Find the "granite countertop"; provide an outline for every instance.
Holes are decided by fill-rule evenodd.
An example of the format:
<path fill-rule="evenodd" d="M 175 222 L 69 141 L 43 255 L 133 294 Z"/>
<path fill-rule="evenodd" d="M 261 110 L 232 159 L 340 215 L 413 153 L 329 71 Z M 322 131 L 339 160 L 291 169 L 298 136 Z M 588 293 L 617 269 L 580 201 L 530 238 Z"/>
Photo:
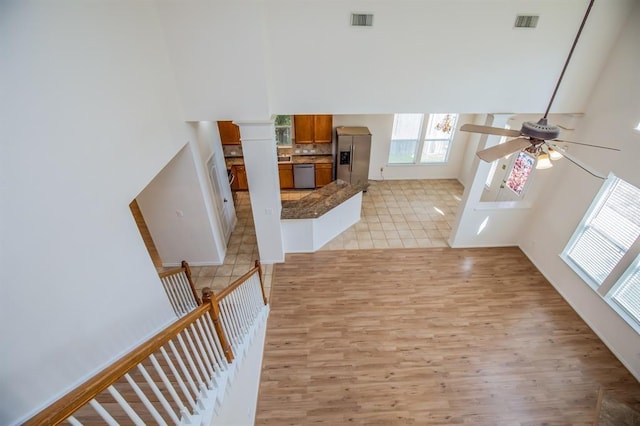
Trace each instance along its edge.
<path fill-rule="evenodd" d="M 282 206 L 281 219 L 307 219 L 319 217 L 331 210 L 363 190 L 366 190 L 367 184 L 351 185 L 342 180 L 338 179 L 298 200 L 294 200 L 282 201 Z"/>
<path fill-rule="evenodd" d="M 333 163 L 333 155 L 330 154 L 326 155 L 295 155 L 291 156 L 291 161 L 281 161 L 277 164 L 313 164 L 320 163 L 329 164 Z M 225 157 L 226 167 L 228 168 L 239 165 L 244 165 L 244 157 Z"/>

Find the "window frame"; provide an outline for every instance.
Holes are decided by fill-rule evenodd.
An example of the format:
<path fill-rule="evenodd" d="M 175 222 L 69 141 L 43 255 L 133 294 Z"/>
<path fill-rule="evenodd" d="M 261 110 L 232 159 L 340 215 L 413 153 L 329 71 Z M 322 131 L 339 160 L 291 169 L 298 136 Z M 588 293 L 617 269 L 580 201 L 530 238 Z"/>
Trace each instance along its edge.
<path fill-rule="evenodd" d="M 390 139 L 389 152 L 387 158 L 387 166 L 410 166 L 414 165 L 421 166 L 445 165 L 448 164 L 451 149 L 456 132 L 459 117 L 459 113 L 422 113 L 420 126 L 413 155 L 413 162 L 391 162 L 390 160 L 394 141 L 407 141 L 410 139 Z M 448 114 L 453 116 L 453 127 L 449 138 L 426 138 L 429 125 L 431 121 L 431 116 L 437 114 Z M 447 149 L 443 161 L 422 161 L 423 151 L 427 142 L 442 142 L 447 141 Z M 416 113 L 394 113 L 394 125 L 398 116 L 401 115 L 414 114 Z"/>
<path fill-rule="evenodd" d="M 288 128 L 289 130 L 289 143 L 287 144 L 282 144 L 276 143 L 280 147 L 292 147 L 294 142 L 293 123 L 293 115 L 284 114 L 280 114 L 275 117 L 287 115 L 290 117 L 290 124 L 288 125 L 276 125 L 275 122 L 276 121 L 274 118 L 274 134 L 277 134 L 277 129 L 284 128 Z M 277 141 L 277 136 L 276 138 L 275 137 L 277 143 Z"/>
<path fill-rule="evenodd" d="M 599 284 L 573 260 L 567 254 L 574 246 L 578 238 L 582 235 L 587 227 L 587 223 L 591 221 L 598 211 L 602 209 L 607 201 L 604 197 L 608 198 L 619 180 L 640 190 L 632 184 L 610 173 L 595 197 L 560 255 L 561 259 L 595 292 L 631 327 L 640 334 L 640 317 L 636 318 L 628 312 L 613 299 L 615 293 L 628 277 L 640 268 L 640 234 L 635 240 L 600 284 Z M 638 208 L 640 212 L 640 204 Z"/>

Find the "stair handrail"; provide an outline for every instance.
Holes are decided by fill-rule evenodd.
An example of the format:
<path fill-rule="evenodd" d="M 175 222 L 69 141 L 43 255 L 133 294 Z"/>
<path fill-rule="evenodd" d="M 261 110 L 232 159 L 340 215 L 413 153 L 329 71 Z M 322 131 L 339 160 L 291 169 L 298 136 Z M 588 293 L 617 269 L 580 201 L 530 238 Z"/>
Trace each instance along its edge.
<path fill-rule="evenodd" d="M 254 267 L 232 283 L 216 296 L 208 289 L 204 289 L 202 301 L 196 297 L 200 305 L 165 328 L 62 397 L 23 423 L 28 426 L 43 425 L 57 425 L 73 416 L 76 411 L 91 402 L 103 392 L 112 386 L 148 358 L 153 356 L 157 351 L 163 350 L 164 345 L 170 342 L 188 328 L 193 329 L 198 320 L 208 315 L 211 321 L 209 327 L 213 326 L 213 330 L 223 357 L 222 366 L 227 369 L 235 358 L 230 339 L 238 342 L 237 336 L 240 329 L 247 331 L 250 327 L 246 321 L 242 325 L 234 315 L 241 310 L 245 320 L 251 320 L 251 315 L 257 316 L 260 304 L 264 308 L 267 304 L 261 265 L 257 260 Z M 238 302 L 233 293 L 245 282 L 249 282 L 255 291 L 250 296 L 248 286 L 241 289 L 245 297 L 248 297 L 250 307 L 231 307 L 232 299 Z M 183 272 L 190 276 L 191 272 L 187 263 L 183 261 L 181 267 L 160 273 L 160 277 Z M 251 279 L 256 272 L 259 277 L 259 282 L 262 298 L 257 293 L 257 283 Z M 236 334 L 227 336 L 230 331 Z"/>
<path fill-rule="evenodd" d="M 262 269 L 259 260 L 256 260 L 254 265 L 254 267 L 234 281 L 216 295 L 217 300 L 221 300 L 228 296 L 231 293 L 238 287 L 246 281 L 246 280 L 257 272 L 259 276 L 263 301 L 266 306 L 267 302 L 267 298 L 265 293 Z"/>
<path fill-rule="evenodd" d="M 201 317 L 208 313 L 213 316 L 213 303 L 203 303 L 194 310 L 179 319 L 116 361 L 88 380 L 53 403 L 25 422 L 25 426 L 48 425 L 56 425 L 73 415 L 76 411 L 93 399 L 154 353 Z"/>

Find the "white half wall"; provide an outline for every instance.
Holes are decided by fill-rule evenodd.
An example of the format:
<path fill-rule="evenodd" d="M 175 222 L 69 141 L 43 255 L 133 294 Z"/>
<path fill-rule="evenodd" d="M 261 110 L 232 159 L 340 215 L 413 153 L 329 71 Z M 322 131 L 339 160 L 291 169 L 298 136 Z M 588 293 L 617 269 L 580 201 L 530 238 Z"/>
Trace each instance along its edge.
<path fill-rule="evenodd" d="M 138 196 L 137 200 L 164 266 L 178 266 L 184 259 L 195 266 L 202 265 L 218 265 L 222 263 L 224 252 L 220 252 L 210 220 L 211 211 L 207 210 L 207 202 L 204 198 L 202 184 L 197 173 L 191 144 L 186 144 Z M 209 190 L 207 185 L 204 189 Z"/>
<path fill-rule="evenodd" d="M 604 301 L 561 260 L 559 256 L 594 198 L 602 183 L 576 167 L 566 164 L 552 186 L 548 187 L 533 214 L 519 241 L 521 248 L 559 292 L 635 376 L 640 380 L 640 335 L 618 316 Z M 637 79 L 640 74 L 640 51 L 637 44 L 640 39 L 640 3 L 636 2 L 636 6 L 623 27 L 621 37 L 611 55 L 587 106 L 584 119 L 580 120 L 572 139 L 581 142 L 621 148 L 620 153 L 584 147 L 572 147 L 573 154 L 601 172 L 610 172 L 640 188 L 640 170 L 637 165 L 640 154 L 640 133 L 633 130 L 640 120 L 640 86 Z"/>
<path fill-rule="evenodd" d="M 362 201 L 362 191 L 355 195 L 318 218 L 304 219 L 288 219 L 282 220 L 282 231 L 285 253 L 291 253 L 314 252 L 316 251 L 360 220 Z"/>

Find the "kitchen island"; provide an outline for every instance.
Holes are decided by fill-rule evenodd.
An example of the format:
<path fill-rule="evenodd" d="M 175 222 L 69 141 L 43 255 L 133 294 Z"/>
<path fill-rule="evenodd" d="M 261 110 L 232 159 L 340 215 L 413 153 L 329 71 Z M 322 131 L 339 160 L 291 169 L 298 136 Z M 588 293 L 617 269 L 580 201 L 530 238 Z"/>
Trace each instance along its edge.
<path fill-rule="evenodd" d="M 336 180 L 298 200 L 283 201 L 281 215 L 282 230 L 285 253 L 306 252 L 314 252 L 360 220 L 363 190 L 366 190 L 366 185 L 351 185 L 341 180 Z"/>

